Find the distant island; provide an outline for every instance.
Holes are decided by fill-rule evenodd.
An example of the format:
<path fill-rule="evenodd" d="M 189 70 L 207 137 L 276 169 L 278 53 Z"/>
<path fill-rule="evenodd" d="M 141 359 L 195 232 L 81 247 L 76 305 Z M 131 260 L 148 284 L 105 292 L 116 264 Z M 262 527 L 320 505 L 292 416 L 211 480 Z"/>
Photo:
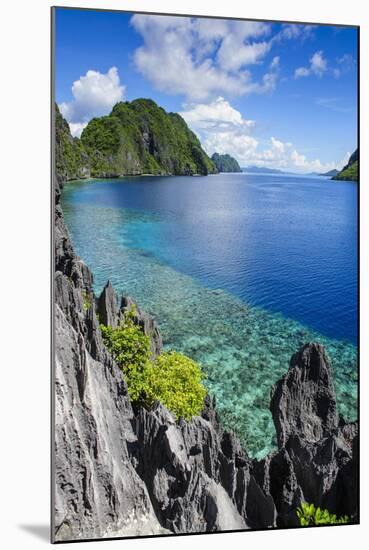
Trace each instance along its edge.
<path fill-rule="evenodd" d="M 357 180 L 357 150 L 350 158 L 348 165 L 346 165 L 340 173 L 337 169 L 332 169 L 324 173 L 315 172 L 305 173 L 298 173 L 263 167 L 253 166 L 247 167 L 243 167 L 241 171 L 245 172 L 259 174 L 277 174 L 305 176 L 326 177 L 336 180 Z"/>
<path fill-rule="evenodd" d="M 324 173 L 315 172 L 311 172 L 304 175 L 310 176 L 314 176 L 329 177 L 335 176 L 338 172 L 335 168 Z"/>
<path fill-rule="evenodd" d="M 55 124 L 57 138 L 56 155 L 56 168 L 65 181 L 69 180 L 92 177 L 111 178 L 129 175 L 204 175 L 218 173 L 216 166 L 203 149 L 197 136 L 191 131 L 182 117 L 176 113 L 168 113 L 151 99 L 137 99 L 131 102 L 120 102 L 115 105 L 109 115 L 92 119 L 83 131 L 80 139 L 71 137 L 69 126 L 56 105 Z"/>
<path fill-rule="evenodd" d="M 239 165 L 235 158 L 228 154 L 222 154 L 214 153 L 211 158 L 216 167 L 219 172 L 243 172 Z"/>
<path fill-rule="evenodd" d="M 356 149 L 349 159 L 348 164 L 344 166 L 342 170 L 332 177 L 333 180 L 350 181 L 358 181 L 358 149 Z"/>
<path fill-rule="evenodd" d="M 264 167 L 252 166 L 248 166 L 250 167 L 242 167 L 242 171 L 245 172 L 259 174 L 295 174 L 292 172 L 283 171 L 279 169 L 275 169 Z"/>
<path fill-rule="evenodd" d="M 336 169 L 332 169 L 324 173 L 318 174 L 321 176 L 329 177 L 333 177 L 335 176 L 340 172 Z"/>

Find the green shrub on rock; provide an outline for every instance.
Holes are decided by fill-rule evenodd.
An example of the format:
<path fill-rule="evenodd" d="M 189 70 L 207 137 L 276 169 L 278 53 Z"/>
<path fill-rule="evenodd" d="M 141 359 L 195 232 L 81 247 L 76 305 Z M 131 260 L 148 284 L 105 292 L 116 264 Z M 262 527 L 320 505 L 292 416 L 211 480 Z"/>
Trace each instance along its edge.
<path fill-rule="evenodd" d="M 129 393 L 132 400 L 145 406 L 149 406 L 152 402 L 152 397 L 150 388 L 147 382 L 150 377 L 149 372 L 152 367 L 151 360 L 150 339 L 142 331 L 139 326 L 135 325 L 130 315 L 127 315 L 124 320 L 117 328 L 101 325 L 101 329 L 104 342 L 124 374 L 126 379 Z"/>
<path fill-rule="evenodd" d="M 330 514 L 328 510 L 319 508 L 315 508 L 314 504 L 305 503 L 301 503 L 300 507 L 297 510 L 297 517 L 299 518 L 301 527 L 302 526 L 333 525 L 336 524 L 346 524 L 349 520 L 348 516 L 344 516 L 339 518 L 334 514 Z"/>
<path fill-rule="evenodd" d="M 203 375 L 199 365 L 194 361 L 188 357 L 175 351 L 161 353 L 157 358 L 152 373 L 152 384 L 154 393 L 161 402 L 178 417 L 183 417 L 188 420 L 193 416 L 201 412 L 206 394 L 206 390 L 202 383 Z"/>
<path fill-rule="evenodd" d="M 125 319 L 117 328 L 101 325 L 101 329 L 105 345 L 110 351 L 118 365 L 123 371 L 134 367 L 142 369 L 151 358 L 150 345 L 150 340 L 134 322 L 129 319 Z"/>
<path fill-rule="evenodd" d="M 152 406 L 155 401 L 160 401 L 177 417 L 182 417 L 189 421 L 193 415 L 200 414 L 207 391 L 202 383 L 203 375 L 199 365 L 188 357 L 175 351 L 161 353 L 156 359 L 152 358 L 150 347 L 150 339 L 134 321 L 134 316 L 128 311 L 124 319 L 117 328 L 101 325 L 102 336 L 105 344 L 125 376 L 130 396 L 134 403 L 148 407 Z"/>

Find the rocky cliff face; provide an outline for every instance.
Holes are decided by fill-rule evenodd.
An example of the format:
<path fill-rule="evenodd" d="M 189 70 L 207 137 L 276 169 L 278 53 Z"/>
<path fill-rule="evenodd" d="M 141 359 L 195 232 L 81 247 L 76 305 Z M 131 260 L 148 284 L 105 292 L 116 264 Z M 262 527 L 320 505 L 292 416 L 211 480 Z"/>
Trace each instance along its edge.
<path fill-rule="evenodd" d="M 55 158 L 56 170 L 61 181 L 66 181 L 70 180 L 88 178 L 91 174 L 90 159 L 81 142 L 78 138 L 72 138 L 68 124 L 61 114 L 57 105 L 55 105 Z"/>
<path fill-rule="evenodd" d="M 278 439 L 279 450 L 260 461 L 251 460 L 234 434 L 224 431 L 217 417 L 215 403 L 208 396 L 201 415 L 188 422 L 174 419 L 172 414 L 159 402 L 150 410 L 133 408 L 121 372 L 104 346 L 97 318 L 114 326 L 126 309 L 132 307 L 133 299 L 123 296 L 119 301 L 109 281 L 99 298 L 95 298 L 92 288 L 92 273 L 75 254 L 64 223 L 56 186 L 55 245 L 55 515 L 54 536 L 57 541 L 153 534 L 214 531 L 297 525 L 295 509 L 304 500 L 327 508 L 332 512 L 357 518 L 357 424 L 348 424 L 338 418 L 331 366 L 324 350 L 319 344 L 308 344 L 292 357 L 289 369 L 273 390 L 271 408 Z M 136 307 L 136 321 L 151 338 L 152 352 L 158 354 L 162 346 L 161 336 L 153 318 Z"/>
<path fill-rule="evenodd" d="M 155 515 L 146 486 L 140 478 L 130 459 L 129 446 L 136 438 L 132 425 L 133 414 L 125 383 L 120 372 L 105 349 L 101 338 L 92 291 L 92 276 L 86 265 L 75 255 L 65 228 L 61 210 L 58 203 L 56 209 L 55 234 L 55 463 L 55 540 L 66 540 L 160 533 L 164 532 Z"/>
<path fill-rule="evenodd" d="M 269 486 L 279 512 L 277 524 L 283 526 L 297 523 L 294 508 L 297 502 L 303 500 L 329 510 L 339 515 L 348 515 L 353 521 L 357 519 L 358 441 L 358 423 L 345 423 L 343 419 L 338 417 L 332 370 L 323 346 L 315 343 L 311 343 L 302 347 L 291 359 L 289 371 L 273 388 L 270 406 L 277 434 L 279 450 L 264 461 L 269 464 Z"/>

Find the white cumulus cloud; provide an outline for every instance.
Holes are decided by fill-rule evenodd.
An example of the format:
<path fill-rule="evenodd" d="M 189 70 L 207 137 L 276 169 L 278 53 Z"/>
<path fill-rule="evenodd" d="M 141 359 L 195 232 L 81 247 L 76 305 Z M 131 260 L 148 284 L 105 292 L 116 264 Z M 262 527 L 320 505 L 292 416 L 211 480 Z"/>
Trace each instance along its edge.
<path fill-rule="evenodd" d="M 257 127 L 256 121 L 244 117 L 241 112 L 233 107 L 230 102 L 219 96 L 218 98 L 207 103 L 195 103 L 185 104 L 183 111 L 180 113 L 194 132 L 198 135 L 205 150 L 210 156 L 215 152 L 222 154 L 227 153 L 235 157 L 241 166 L 248 166 L 255 165 L 261 167 L 276 168 L 304 173 L 313 172 L 323 173 L 334 168 L 341 168 L 348 160 L 348 154 L 340 162 L 323 162 L 319 159 L 309 158 L 288 141 L 283 141 L 272 135 L 267 141 L 257 139 L 254 134 Z"/>
<path fill-rule="evenodd" d="M 286 24 L 282 25 L 281 31 L 274 37 L 274 40 L 281 40 L 286 39 L 284 40 L 300 39 L 303 41 L 312 37 L 314 33 L 315 25 L 296 24 L 290 23 L 292 24 Z"/>
<path fill-rule="evenodd" d="M 181 94 L 192 100 L 201 101 L 220 94 L 241 95 L 252 93 L 266 93 L 272 91 L 276 85 L 278 62 L 274 62 L 259 81 L 254 81 L 250 69 L 255 64 L 263 63 L 273 44 L 273 38 L 269 38 L 271 24 L 255 22 L 222 20 L 212 20 L 166 16 L 159 17 L 150 15 L 136 14 L 131 19 L 131 23 L 135 29 L 143 38 L 143 44 L 135 50 L 133 58 L 138 71 L 159 90 L 172 94 Z"/>
<path fill-rule="evenodd" d="M 354 57 L 350 54 L 345 53 L 342 57 L 336 59 L 338 66 L 333 70 L 334 72 L 334 76 L 337 78 L 341 76 L 346 74 L 355 69 L 356 65 L 356 61 Z"/>
<path fill-rule="evenodd" d="M 215 152 L 222 154 L 229 153 L 239 159 L 247 151 L 255 150 L 258 144 L 257 140 L 250 135 L 250 131 L 255 125 L 255 121 L 243 118 L 242 114 L 227 101 L 220 96 L 216 99 L 207 104 L 201 103 L 185 104 L 185 110 L 180 113 L 194 132 L 196 132 L 200 139 L 204 148 L 210 155 Z"/>
<path fill-rule="evenodd" d="M 300 67 L 295 70 L 295 78 L 304 77 L 304 76 L 308 76 L 310 75 L 310 71 L 308 68 L 304 67 Z"/>
<path fill-rule="evenodd" d="M 215 152 L 222 154 L 229 154 L 238 160 L 241 164 L 245 164 L 245 159 L 254 158 L 258 147 L 258 141 L 253 137 L 249 135 L 241 133 L 237 133 L 230 131 L 220 133 L 208 134 L 205 138 L 203 145 L 208 154 L 211 155 Z"/>
<path fill-rule="evenodd" d="M 111 109 L 117 102 L 122 100 L 124 96 L 125 88 L 120 82 L 118 71 L 116 67 L 111 67 L 105 74 L 92 70 L 90 70 L 73 83 L 72 88 L 73 99 L 69 102 L 63 102 L 59 106 L 61 112 L 68 122 L 70 126 L 72 134 L 78 136 L 91 118 L 109 113 Z"/>
<path fill-rule="evenodd" d="M 295 78 L 304 77 L 311 75 L 315 75 L 320 77 L 327 71 L 328 67 L 328 63 L 324 55 L 322 50 L 315 52 L 309 60 L 310 64 L 308 67 L 300 67 L 295 70 Z"/>
<path fill-rule="evenodd" d="M 326 172 L 334 168 L 341 169 L 347 161 L 347 153 L 344 158 L 338 162 L 331 161 L 329 162 L 323 162 L 319 159 L 310 159 L 296 149 L 291 142 L 284 142 L 271 136 L 269 145 L 262 150 L 257 149 L 253 157 L 248 159 L 247 163 L 263 167 L 270 167 L 305 173 L 313 172 L 322 173 Z"/>
<path fill-rule="evenodd" d="M 185 119 L 187 123 L 191 125 L 192 129 L 197 130 L 205 129 L 209 131 L 214 129 L 218 130 L 219 129 L 233 127 L 245 127 L 249 128 L 254 126 L 255 122 L 252 120 L 245 120 L 239 111 L 232 107 L 230 103 L 222 97 L 220 95 L 217 99 L 207 104 L 186 104 L 184 111 L 180 112 L 181 116 Z"/>
<path fill-rule="evenodd" d="M 323 54 L 323 50 L 315 52 L 310 60 L 311 67 L 311 71 L 315 74 L 319 75 L 323 73 L 327 70 L 327 60 L 324 58 Z"/>

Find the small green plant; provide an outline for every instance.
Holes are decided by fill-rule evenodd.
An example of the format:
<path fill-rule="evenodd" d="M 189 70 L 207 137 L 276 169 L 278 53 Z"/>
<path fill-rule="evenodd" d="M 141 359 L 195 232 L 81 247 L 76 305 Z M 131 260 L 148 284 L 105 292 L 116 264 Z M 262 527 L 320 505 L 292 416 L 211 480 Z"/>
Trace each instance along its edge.
<path fill-rule="evenodd" d="M 126 379 L 129 393 L 133 402 L 149 408 L 157 400 L 161 402 L 178 417 L 183 417 L 188 420 L 201 412 L 206 394 L 206 390 L 202 383 L 203 374 L 198 364 L 186 356 L 174 351 L 161 353 L 157 358 L 153 359 L 150 347 L 150 339 L 134 321 L 135 311 L 129 310 L 125 315 L 123 320 L 117 328 L 100 325 L 104 342 L 122 371 Z"/>
<path fill-rule="evenodd" d="M 328 510 L 319 508 L 315 508 L 314 504 L 305 503 L 301 503 L 300 507 L 297 510 L 297 516 L 299 519 L 301 527 L 302 526 L 333 525 L 336 524 L 345 524 L 349 522 L 349 517 L 345 516 L 338 518 L 335 514 L 331 514 Z"/>
<path fill-rule="evenodd" d="M 91 304 L 91 299 L 89 294 L 86 290 L 82 290 L 83 305 L 83 309 L 86 311 L 90 308 Z"/>

